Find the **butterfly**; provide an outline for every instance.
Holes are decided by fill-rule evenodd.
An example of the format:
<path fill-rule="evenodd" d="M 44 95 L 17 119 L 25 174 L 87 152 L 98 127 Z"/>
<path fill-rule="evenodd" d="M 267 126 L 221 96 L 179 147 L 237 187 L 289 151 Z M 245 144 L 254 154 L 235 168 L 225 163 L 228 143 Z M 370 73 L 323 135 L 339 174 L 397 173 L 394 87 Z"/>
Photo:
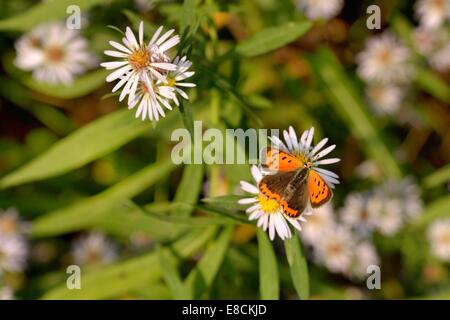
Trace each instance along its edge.
<path fill-rule="evenodd" d="M 309 162 L 305 163 L 301 158 L 282 150 L 275 148 L 268 147 L 262 152 L 261 162 L 262 168 L 276 173 L 264 176 L 258 186 L 260 192 L 268 198 L 273 199 L 279 202 L 283 209 L 284 213 L 291 217 L 298 217 L 305 209 L 309 202 L 313 208 L 319 207 L 329 201 L 333 195 L 331 188 L 326 182 L 314 169 Z"/>

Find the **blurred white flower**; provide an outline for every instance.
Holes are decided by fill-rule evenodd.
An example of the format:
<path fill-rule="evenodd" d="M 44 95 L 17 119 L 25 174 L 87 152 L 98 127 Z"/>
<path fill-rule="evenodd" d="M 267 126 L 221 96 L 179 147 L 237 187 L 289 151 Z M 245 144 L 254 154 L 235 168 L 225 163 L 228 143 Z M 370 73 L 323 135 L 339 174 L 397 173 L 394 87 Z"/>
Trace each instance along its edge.
<path fill-rule="evenodd" d="M 398 112 L 402 102 L 404 95 L 404 89 L 398 86 L 394 85 L 369 85 L 366 90 L 368 96 L 371 104 L 376 113 L 383 115 L 393 115 Z"/>
<path fill-rule="evenodd" d="M 409 62 L 412 56 L 410 50 L 405 46 L 391 33 L 386 32 L 379 36 L 369 38 L 366 43 L 364 51 L 360 52 L 356 58 L 358 65 L 357 71 L 360 77 L 367 82 L 372 83 L 372 82 L 380 84 L 403 83 L 410 81 L 414 72 L 413 65 Z"/>
<path fill-rule="evenodd" d="M 350 269 L 352 261 L 352 256 L 354 248 L 355 240 L 351 232 L 347 228 L 337 224 L 333 224 L 321 231 L 321 235 L 318 239 L 314 246 L 314 255 L 318 262 L 323 264 L 326 268 L 332 272 L 347 274 Z"/>
<path fill-rule="evenodd" d="M 9 300 L 14 300 L 14 294 L 11 288 L 4 286 L 5 287 L 0 287 L 0 301 Z"/>
<path fill-rule="evenodd" d="M 78 31 L 66 28 L 65 23 L 51 23 L 40 25 L 32 31 L 18 39 L 15 45 L 17 53 L 15 61 L 16 66 L 26 71 L 32 71 L 33 77 L 40 81 L 54 84 L 61 83 L 68 85 L 73 81 L 75 77 L 83 73 L 91 66 L 96 59 L 88 50 L 88 43 L 84 37 L 82 37 Z"/>
<path fill-rule="evenodd" d="M 432 68 L 440 72 L 446 72 L 450 70 L 450 43 L 446 43 L 443 47 L 439 49 L 432 53 L 429 57 L 429 62 Z"/>
<path fill-rule="evenodd" d="M 381 233 L 385 235 L 393 235 L 406 223 L 411 219 L 417 218 L 420 214 L 422 210 L 422 202 L 420 196 L 420 191 L 417 185 L 411 179 L 407 178 L 400 181 L 388 181 L 375 188 L 372 194 L 367 201 L 367 213 L 371 224 Z"/>
<path fill-rule="evenodd" d="M 25 269 L 28 252 L 28 247 L 26 242 L 24 238 L 16 236 L 6 236 L 0 235 L 0 275 L 4 272 L 20 272 Z"/>
<path fill-rule="evenodd" d="M 302 239 L 308 244 L 313 245 L 321 238 L 323 234 L 323 230 L 325 230 L 331 226 L 335 224 L 334 218 L 334 214 L 332 206 L 330 204 L 326 204 L 312 212 L 307 212 L 308 219 L 307 223 L 303 225 L 303 229 L 301 233 Z"/>
<path fill-rule="evenodd" d="M 285 143 L 276 136 L 269 137 L 273 144 L 281 150 L 284 150 L 296 156 L 305 164 L 309 164 L 310 168 L 316 172 L 326 181 L 330 188 L 334 188 L 335 184 L 339 184 L 338 175 L 329 170 L 321 168 L 318 166 L 331 164 L 339 162 L 340 158 L 332 158 L 322 159 L 335 149 L 336 145 L 331 145 L 323 149 L 328 141 L 328 138 L 324 138 L 314 146 L 312 145 L 314 133 L 314 127 L 304 131 L 299 140 L 293 127 L 289 127 L 289 130 L 284 130 L 283 135 Z"/>
<path fill-rule="evenodd" d="M 116 260 L 118 255 L 116 246 L 101 233 L 97 232 L 92 232 L 82 235 L 81 237 L 75 240 L 72 246 L 72 253 L 73 259 L 75 264 L 80 265 L 87 265 L 106 264 L 112 262 Z"/>
<path fill-rule="evenodd" d="M 166 52 L 180 42 L 180 37 L 176 35 L 172 36 L 174 28 L 161 35 L 163 27 L 159 27 L 148 44 L 144 43 L 144 25 L 142 21 L 139 26 L 138 41 L 129 26 L 126 30 L 126 37 L 122 39 L 123 44 L 111 41 L 111 45 L 118 50 L 106 50 L 104 54 L 117 58 L 118 61 L 105 62 L 100 64 L 107 69 L 115 70 L 106 79 L 107 83 L 120 79 L 114 87 L 112 93 L 122 88 L 119 98 L 121 102 L 128 94 L 128 106 L 130 110 L 136 107 L 136 117 L 143 120 L 147 118 L 158 121 L 160 117 L 166 116 L 163 107 L 172 111 L 171 101 L 179 105 L 177 94 L 188 100 L 188 94 L 178 87 L 195 87 L 195 84 L 182 81 L 192 76 L 194 72 L 188 70 L 192 64 L 186 57 L 177 57 L 172 61 Z"/>
<path fill-rule="evenodd" d="M 435 29 L 441 26 L 445 21 L 450 19 L 450 0 L 418 0 L 415 5 L 416 15 L 418 17 L 421 26 L 427 29 Z"/>
<path fill-rule="evenodd" d="M 417 27 L 414 32 L 414 43 L 416 48 L 419 53 L 425 56 L 432 68 L 440 72 L 446 72 L 450 70 L 450 33 L 449 29 L 444 27 L 434 30 L 429 30 L 422 27 Z"/>
<path fill-rule="evenodd" d="M 381 171 L 379 166 L 375 161 L 371 160 L 366 160 L 357 166 L 354 171 L 356 176 L 359 178 L 365 179 L 370 178 L 374 180 L 375 180 L 379 179 L 381 175 Z"/>
<path fill-rule="evenodd" d="M 256 183 L 256 186 L 245 181 L 241 181 L 241 188 L 246 192 L 251 193 L 253 197 L 240 199 L 238 204 L 247 204 L 251 205 L 246 211 L 249 215 L 249 220 L 257 220 L 257 227 L 259 227 L 266 231 L 268 230 L 270 239 L 274 240 L 276 234 L 283 240 L 291 237 L 292 233 L 287 222 L 289 222 L 296 230 L 301 230 L 300 222 L 305 220 L 301 215 L 295 218 L 290 217 L 284 214 L 280 203 L 274 199 L 270 199 L 260 192 L 258 185 L 263 176 L 260 170 L 257 166 L 252 166 L 251 171 L 253 177 Z"/>
<path fill-rule="evenodd" d="M 4 211 L 0 209 L 0 236 L 10 236 L 12 237 L 17 236 L 21 236 L 29 231 L 29 224 L 25 222 L 20 219 L 19 214 L 17 210 L 13 208 L 9 208 Z"/>
<path fill-rule="evenodd" d="M 354 249 L 353 256 L 353 260 L 351 270 L 351 275 L 356 277 L 360 279 L 363 279 L 367 277 L 367 267 L 371 265 L 380 265 L 380 260 L 375 248 L 372 243 L 365 241 L 356 245 Z"/>
<path fill-rule="evenodd" d="M 296 0 L 296 5 L 298 9 L 304 13 L 307 18 L 314 20 L 319 19 L 323 19 L 328 20 L 338 15 L 342 9 L 344 4 L 344 0 Z"/>
<path fill-rule="evenodd" d="M 429 239 L 432 254 L 437 258 L 441 260 L 446 262 L 450 261 L 450 218 L 444 218 L 435 221 L 430 225 L 427 231 L 428 241 Z"/>

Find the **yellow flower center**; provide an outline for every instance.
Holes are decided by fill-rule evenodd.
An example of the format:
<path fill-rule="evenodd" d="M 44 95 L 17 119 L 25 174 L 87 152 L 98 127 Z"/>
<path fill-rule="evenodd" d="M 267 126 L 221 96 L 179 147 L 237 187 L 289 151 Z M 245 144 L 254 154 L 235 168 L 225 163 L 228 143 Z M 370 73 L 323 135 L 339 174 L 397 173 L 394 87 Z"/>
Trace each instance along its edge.
<path fill-rule="evenodd" d="M 280 207 L 280 206 L 279 202 L 273 199 L 270 199 L 263 195 L 259 195 L 258 200 L 258 201 L 261 206 L 262 210 L 263 210 L 268 213 L 273 213 L 277 212 Z"/>
<path fill-rule="evenodd" d="M 150 60 L 150 56 L 148 51 L 146 47 L 142 47 L 132 53 L 128 58 L 128 60 L 131 65 L 135 70 L 139 70 L 148 66 Z"/>

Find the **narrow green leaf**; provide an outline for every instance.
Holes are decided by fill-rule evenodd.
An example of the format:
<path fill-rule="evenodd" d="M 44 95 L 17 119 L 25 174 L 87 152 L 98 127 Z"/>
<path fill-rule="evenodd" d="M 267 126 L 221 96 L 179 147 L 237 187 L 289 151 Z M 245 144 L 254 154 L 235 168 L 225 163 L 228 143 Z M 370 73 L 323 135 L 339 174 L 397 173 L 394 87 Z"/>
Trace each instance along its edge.
<path fill-rule="evenodd" d="M 176 257 L 167 250 L 159 247 L 157 247 L 158 257 L 163 279 L 171 291 L 173 298 L 177 300 L 192 299 L 189 292 L 184 284 L 178 271 L 176 265 Z"/>
<path fill-rule="evenodd" d="M 432 188 L 448 182 L 450 181 L 450 164 L 447 165 L 437 170 L 425 178 L 423 182 L 424 186 L 428 188 Z"/>
<path fill-rule="evenodd" d="M 447 83 L 432 72 L 423 68 L 417 69 L 416 79 L 416 83 L 425 91 L 444 102 L 450 103 L 450 87 Z"/>
<path fill-rule="evenodd" d="M 186 280 L 185 284 L 194 299 L 199 299 L 204 292 L 211 286 L 222 264 L 232 235 L 233 227 L 229 226 L 223 231 L 217 240 L 210 244 L 203 257 L 196 267 L 191 271 Z"/>
<path fill-rule="evenodd" d="M 243 198 L 242 197 L 237 195 L 224 195 L 226 196 L 221 196 L 201 199 L 201 201 L 209 206 L 221 209 L 226 209 L 230 211 L 240 211 L 248 207 L 249 206 L 239 204 L 238 201 Z"/>
<path fill-rule="evenodd" d="M 20 14 L 0 21 L 0 30 L 26 31 L 41 23 L 63 18 L 67 17 L 74 12 L 67 13 L 68 7 L 75 4 L 80 8 L 82 12 L 86 11 L 92 7 L 105 1 L 103 0 L 79 0 L 75 1 L 71 0 L 58 0 L 56 1 L 52 1 L 42 2 L 35 5 L 28 10 Z"/>
<path fill-rule="evenodd" d="M 342 66 L 334 54 L 329 49 L 321 48 L 313 58 L 312 60 L 315 71 L 323 82 L 325 86 L 325 94 L 336 111 L 342 118 L 346 122 L 348 127 L 365 148 L 370 157 L 376 160 L 387 176 L 394 177 L 401 177 L 401 171 L 392 153 L 386 146 L 380 137 L 375 126 L 368 113 L 368 109 L 362 101 L 351 82 L 346 75 Z"/>
<path fill-rule="evenodd" d="M 247 57 L 252 57 L 266 53 L 282 47 L 294 41 L 309 30 L 312 24 L 308 21 L 302 21 L 298 22 L 289 22 L 282 25 L 267 28 L 260 31 L 251 37 L 241 42 L 237 45 L 236 50 L 240 55 Z"/>
<path fill-rule="evenodd" d="M 197 203 L 198 198 L 202 190 L 204 171 L 203 165 L 195 164 L 189 164 L 184 167 L 183 175 L 180 183 L 178 187 L 174 198 L 174 202 L 178 203 L 182 203 L 190 205 Z M 189 216 L 194 208 L 191 206 L 184 206 L 184 208 L 178 208 L 176 215 L 184 217 Z"/>
<path fill-rule="evenodd" d="M 75 231 L 92 225 L 116 206 L 120 205 L 127 199 L 131 198 L 140 193 L 153 184 L 159 179 L 167 174 L 176 167 L 171 161 L 167 160 L 162 162 L 150 165 L 99 194 L 78 202 L 71 206 L 60 209 L 38 218 L 33 223 L 32 232 L 35 237 L 52 236 Z"/>
<path fill-rule="evenodd" d="M 423 228 L 436 219 L 446 217 L 450 217 L 450 196 L 445 196 L 433 202 L 427 206 L 421 216 L 411 224 L 413 228 Z"/>
<path fill-rule="evenodd" d="M 35 80 L 35 79 L 28 75 L 22 79 L 22 82 L 29 88 L 40 93 L 53 97 L 63 99 L 72 99 L 84 96 L 92 92 L 105 84 L 105 79 L 110 71 L 106 70 L 96 70 L 81 76 L 74 80 L 70 85 L 58 84 L 49 84 Z"/>
<path fill-rule="evenodd" d="M 273 249 L 272 244 L 265 232 L 258 228 L 257 231 L 258 248 L 259 256 L 259 273 L 260 289 L 261 299 L 266 300 L 275 300 L 279 299 L 279 279 L 277 262 L 274 250 Z"/>
<path fill-rule="evenodd" d="M 189 33 L 191 34 L 196 31 L 194 29 L 197 27 L 195 26 L 196 22 L 196 14 L 195 12 L 196 0 L 184 0 L 182 8 L 182 16 L 180 24 L 181 35 L 185 32 L 187 28 L 190 28 Z"/>
<path fill-rule="evenodd" d="M 135 119 L 132 113 L 125 109 L 105 116 L 79 129 L 65 138 L 60 140 L 44 153 L 22 167 L 0 179 L 0 189 L 14 186 L 25 183 L 45 179 L 59 175 L 78 168 L 117 149 L 128 142 L 153 129 L 150 122 L 143 122 Z M 172 125 L 175 119 L 172 113 L 158 123 L 157 130 Z"/>
<path fill-rule="evenodd" d="M 303 300 L 309 298 L 309 285 L 308 268 L 306 259 L 302 251 L 302 247 L 298 236 L 294 235 L 293 237 L 284 241 L 286 255 L 290 269 L 291 276 L 294 286 L 299 297 Z"/>
<path fill-rule="evenodd" d="M 51 300 L 58 299 L 66 300 L 83 299 L 87 300 L 96 299 L 109 299 L 114 298 L 150 283 L 158 281 L 161 276 L 161 269 L 158 260 L 158 255 L 154 251 L 147 254 L 108 266 L 96 270 L 91 272 L 87 272 L 82 275 L 81 290 L 69 290 L 65 282 L 44 294 L 43 299 Z M 216 228 L 207 228 L 207 229 L 192 232 L 175 242 L 170 248 L 176 255 L 182 258 L 190 256 L 201 248 L 216 232 Z"/>

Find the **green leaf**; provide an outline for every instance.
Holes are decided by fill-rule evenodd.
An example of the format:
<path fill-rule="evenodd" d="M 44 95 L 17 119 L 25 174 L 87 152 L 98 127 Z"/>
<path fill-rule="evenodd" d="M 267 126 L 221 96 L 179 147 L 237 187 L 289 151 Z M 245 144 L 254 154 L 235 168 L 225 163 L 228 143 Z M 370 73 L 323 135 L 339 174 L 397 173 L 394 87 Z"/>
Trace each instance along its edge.
<path fill-rule="evenodd" d="M 432 188 L 448 182 L 450 181 L 450 164 L 447 165 L 437 170 L 425 178 L 423 182 L 424 186 L 428 188 Z"/>
<path fill-rule="evenodd" d="M 220 209 L 226 209 L 230 211 L 240 211 L 245 209 L 249 206 L 245 205 L 242 205 L 237 202 L 241 199 L 242 199 L 242 196 L 234 195 L 224 195 L 226 196 L 221 196 L 201 199 L 201 201 L 208 205 L 209 206 Z"/>
<path fill-rule="evenodd" d="M 40 93 L 53 97 L 63 99 L 72 99 L 84 96 L 92 92 L 105 84 L 105 79 L 110 71 L 108 70 L 96 70 L 76 78 L 70 85 L 58 84 L 49 84 L 35 80 L 32 76 L 27 76 L 22 79 L 22 82 L 29 88 Z"/>
<path fill-rule="evenodd" d="M 314 69 L 325 85 L 325 94 L 337 113 L 344 120 L 354 136 L 360 140 L 362 146 L 364 146 L 370 157 L 374 159 L 385 172 L 386 175 L 392 177 L 401 177 L 401 171 L 391 152 L 381 139 L 377 131 L 376 127 L 368 113 L 368 108 L 365 106 L 350 80 L 348 78 L 342 66 L 336 57 L 329 49 L 321 48 L 312 59 Z"/>
<path fill-rule="evenodd" d="M 421 216 L 411 224 L 413 228 L 424 228 L 430 223 L 439 218 L 450 217 L 450 196 L 445 196 L 433 202 L 427 206 Z"/>
<path fill-rule="evenodd" d="M 115 207 L 123 203 L 126 199 L 131 198 L 140 193 L 153 184 L 159 179 L 167 174 L 176 167 L 171 161 L 167 160 L 162 162 L 150 165 L 99 194 L 83 200 L 79 201 L 73 205 L 60 209 L 38 218 L 33 223 L 32 232 L 35 237 L 52 236 L 75 231 L 93 225 L 106 214 Z"/>
<path fill-rule="evenodd" d="M 290 269 L 291 276 L 294 286 L 299 297 L 303 300 L 309 298 L 309 285 L 308 268 L 306 259 L 302 251 L 302 247 L 299 238 L 294 234 L 292 238 L 284 240 L 286 255 Z"/>
<path fill-rule="evenodd" d="M 189 33 L 192 34 L 195 32 L 196 26 L 196 15 L 195 10 L 196 4 L 196 0 L 184 0 L 182 8 L 182 16 L 181 20 L 180 25 L 181 34 L 185 34 L 183 33 L 188 29 L 186 28 L 190 28 Z"/>
<path fill-rule="evenodd" d="M 53 145 L 50 149 L 27 164 L 7 175 L 0 180 L 0 189 L 14 186 L 25 183 L 45 179 L 59 175 L 78 168 L 117 149 L 128 142 L 151 130 L 151 123 L 147 122 L 143 122 L 135 119 L 132 113 L 125 109 L 105 116 L 81 128 Z M 173 122 L 174 118 L 173 114 L 168 116 L 159 123 L 157 129 L 159 129 Z"/>
<path fill-rule="evenodd" d="M 211 286 L 222 264 L 232 235 L 233 227 L 229 226 L 223 231 L 217 240 L 210 244 L 203 257 L 196 267 L 191 271 L 186 280 L 185 284 L 194 299 L 199 299 L 204 292 Z"/>
<path fill-rule="evenodd" d="M 83 273 L 81 284 L 81 290 L 69 290 L 65 282 L 55 288 L 44 294 L 42 298 L 51 300 L 60 299 L 64 300 L 83 299 L 87 300 L 96 299 L 111 299 L 127 293 L 136 288 L 139 288 L 146 284 L 150 284 L 159 280 L 162 274 L 158 259 L 158 255 L 155 251 L 150 253 L 89 272 Z M 207 229 L 192 232 L 175 242 L 170 248 L 176 255 L 182 258 L 188 257 L 199 250 L 216 232 L 216 228 L 207 228 Z"/>
<path fill-rule="evenodd" d="M 241 42 L 237 45 L 236 50 L 240 55 L 247 57 L 252 57 L 270 52 L 271 51 L 282 47 L 294 41 L 306 32 L 313 25 L 308 21 L 301 21 L 299 22 L 289 22 L 282 25 L 267 28 L 260 31 L 251 37 Z"/>
<path fill-rule="evenodd" d="M 103 0 L 79 0 L 75 1 L 71 0 L 59 0 L 55 1 L 47 1 L 35 5 L 28 10 L 20 14 L 0 21 L 0 30 L 26 31 L 41 23 L 68 17 L 73 12 L 67 13 L 67 8 L 72 5 L 76 5 L 80 8 L 82 12 L 86 11 L 92 7 L 105 1 Z"/>
<path fill-rule="evenodd" d="M 157 246 L 158 257 L 163 279 L 171 291 L 173 298 L 177 300 L 192 299 L 186 287 L 183 282 L 179 273 L 177 269 L 175 256 L 166 249 L 161 248 Z"/>
<path fill-rule="evenodd" d="M 266 233 L 259 228 L 257 230 L 258 249 L 259 255 L 259 273 L 260 289 L 261 299 L 266 300 L 275 300 L 279 299 L 279 279 L 277 262 L 275 254 L 271 243 Z"/>

